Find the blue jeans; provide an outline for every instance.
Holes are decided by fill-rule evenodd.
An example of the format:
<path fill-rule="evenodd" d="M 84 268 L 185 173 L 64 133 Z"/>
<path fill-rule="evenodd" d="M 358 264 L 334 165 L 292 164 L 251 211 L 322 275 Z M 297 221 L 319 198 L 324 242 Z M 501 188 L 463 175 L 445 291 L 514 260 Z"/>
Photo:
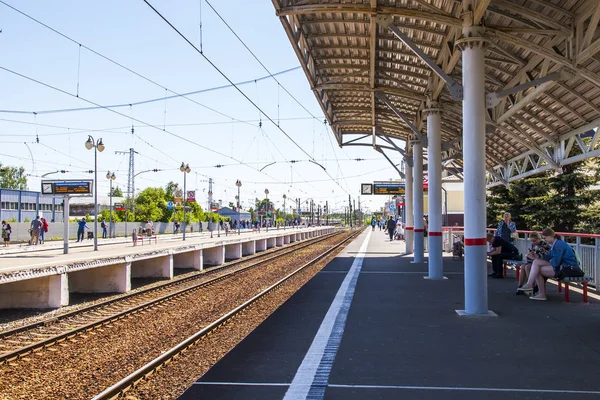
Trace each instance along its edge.
<path fill-rule="evenodd" d="M 107 228 L 105 228 L 107 227 L 103 228 L 102 238 L 106 238 L 107 236 Z"/>
<path fill-rule="evenodd" d="M 82 228 L 78 229 L 77 234 L 77 241 L 83 241 L 84 237 L 84 229 L 80 229 Z"/>

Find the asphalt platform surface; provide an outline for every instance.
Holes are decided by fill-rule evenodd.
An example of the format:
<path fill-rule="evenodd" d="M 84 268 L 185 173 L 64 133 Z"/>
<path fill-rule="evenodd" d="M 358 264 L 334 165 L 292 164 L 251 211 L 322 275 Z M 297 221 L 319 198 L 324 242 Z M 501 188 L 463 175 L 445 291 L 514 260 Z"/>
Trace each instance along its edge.
<path fill-rule="evenodd" d="M 331 370 L 326 372 L 321 390 L 314 390 L 315 379 L 309 395 L 293 396 L 289 392 L 286 399 L 384 399 L 423 400 L 436 399 L 487 400 L 506 399 L 583 400 L 600 399 L 600 303 L 592 298 L 590 305 L 584 305 L 580 294 L 571 291 L 571 304 L 565 304 L 555 285 L 548 285 L 548 302 L 536 302 L 515 294 L 516 288 L 513 270 L 506 279 L 489 279 L 488 284 L 489 307 L 498 317 L 459 317 L 454 310 L 464 309 L 463 262 L 444 257 L 444 270 L 447 281 L 426 281 L 427 263 L 413 264 L 411 256 L 403 256 L 404 242 L 389 242 L 388 237 L 378 230 L 371 233 L 341 336 L 340 348 L 333 352 Z M 297 373 L 341 285 L 367 236 L 366 230 L 319 273 L 184 393 L 179 399 L 283 399 L 291 384 L 299 379 Z"/>

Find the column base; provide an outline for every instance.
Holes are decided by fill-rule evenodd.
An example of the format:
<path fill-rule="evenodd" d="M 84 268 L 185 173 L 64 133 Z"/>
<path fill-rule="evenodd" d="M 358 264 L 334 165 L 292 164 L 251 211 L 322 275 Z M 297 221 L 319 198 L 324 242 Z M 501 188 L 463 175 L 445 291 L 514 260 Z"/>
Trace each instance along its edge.
<path fill-rule="evenodd" d="M 498 317 L 498 315 L 494 312 L 490 310 L 488 310 L 486 314 L 469 314 L 464 310 L 455 310 L 458 315 L 458 316 L 471 317 Z"/>
<path fill-rule="evenodd" d="M 443 276 L 440 278 L 434 278 L 427 276 L 422 277 L 427 280 L 448 280 L 448 277 L 444 276 Z"/>

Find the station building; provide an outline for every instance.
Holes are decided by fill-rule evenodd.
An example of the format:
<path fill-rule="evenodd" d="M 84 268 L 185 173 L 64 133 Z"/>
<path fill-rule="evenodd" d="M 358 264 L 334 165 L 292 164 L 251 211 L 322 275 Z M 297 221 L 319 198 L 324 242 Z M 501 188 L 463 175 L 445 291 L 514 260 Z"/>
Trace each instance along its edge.
<path fill-rule="evenodd" d="M 59 222 L 63 222 L 63 201 L 61 197 L 54 197 L 43 195 L 39 192 L 33 191 L 0 188 L 0 220 L 20 222 L 32 221 L 38 214 L 50 221 Z"/>

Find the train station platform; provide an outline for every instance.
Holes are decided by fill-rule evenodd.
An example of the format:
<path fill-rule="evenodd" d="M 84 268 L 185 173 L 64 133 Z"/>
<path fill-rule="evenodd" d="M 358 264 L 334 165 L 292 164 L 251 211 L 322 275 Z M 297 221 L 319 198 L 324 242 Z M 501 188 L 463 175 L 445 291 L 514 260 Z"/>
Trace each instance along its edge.
<path fill-rule="evenodd" d="M 132 242 L 104 246 L 95 252 L 89 246 L 73 248 L 68 254 L 63 254 L 62 250 L 34 251 L 18 254 L 0 254 L 0 309 L 13 308 L 56 308 L 69 304 L 69 293 L 124 293 L 130 291 L 133 278 L 173 279 L 175 269 L 189 269 L 201 271 L 206 267 L 223 265 L 227 260 L 233 260 L 284 245 L 331 233 L 335 228 L 322 226 L 296 229 L 277 229 L 240 235 L 233 234 L 209 237 L 204 235 L 186 238 L 188 240 L 152 240 L 145 238 L 145 245 L 133 246 Z"/>
<path fill-rule="evenodd" d="M 472 400 L 529 399 L 559 400 L 600 398 L 600 382 L 597 377 L 600 366 L 600 305 L 596 300 L 585 306 L 579 294 L 574 295 L 570 304 L 563 303 L 563 297 L 549 284 L 547 302 L 537 302 L 515 294 L 516 281 L 509 278 L 488 280 L 490 309 L 496 313 L 495 317 L 460 317 L 455 310 L 464 308 L 463 262 L 444 257 L 445 280 L 426 281 L 427 263 L 413 264 L 411 256 L 401 256 L 404 250 L 403 242 L 390 242 L 383 232 L 367 230 L 185 392 L 179 400 L 190 400 L 203 398 L 240 399 L 450 399 Z"/>

